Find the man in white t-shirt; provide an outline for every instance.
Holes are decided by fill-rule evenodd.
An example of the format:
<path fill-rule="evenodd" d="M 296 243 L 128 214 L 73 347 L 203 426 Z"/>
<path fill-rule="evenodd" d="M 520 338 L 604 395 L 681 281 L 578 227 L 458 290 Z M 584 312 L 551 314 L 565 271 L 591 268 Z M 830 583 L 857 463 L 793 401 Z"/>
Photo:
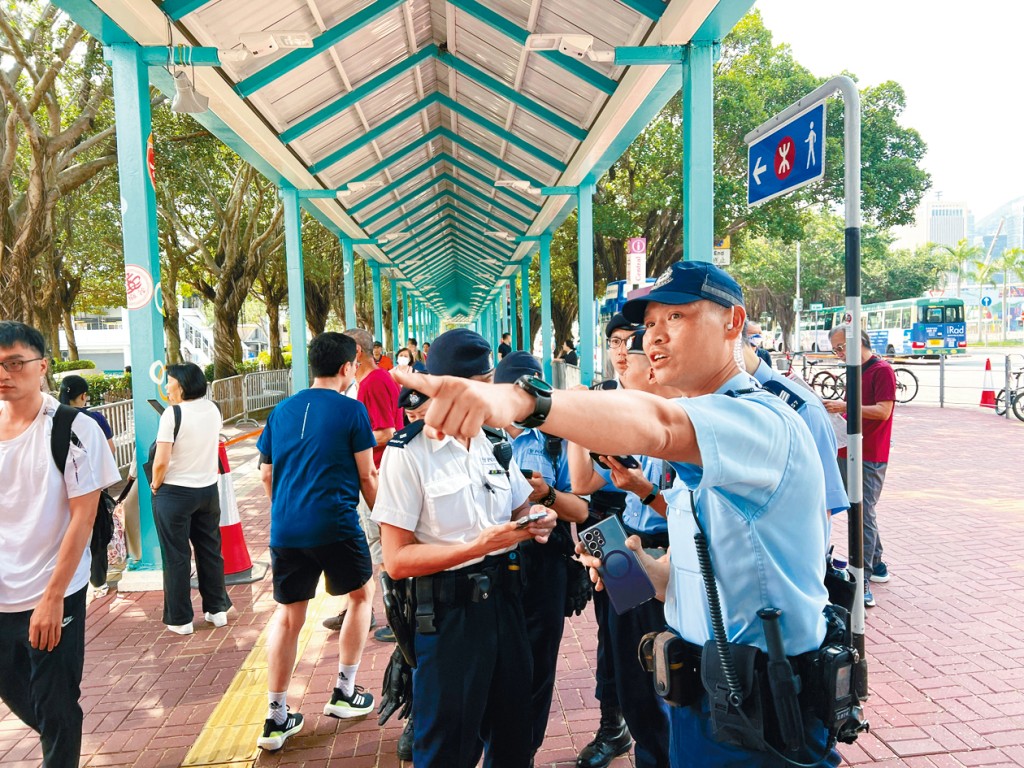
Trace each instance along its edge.
<path fill-rule="evenodd" d="M 84 660 L 86 596 L 91 560 L 88 547 L 101 490 L 121 479 L 100 427 L 86 414 L 78 414 L 72 425 L 73 438 L 62 477 L 53 460 L 50 444 L 53 420 L 59 402 L 40 391 L 47 369 L 44 339 L 38 330 L 19 322 L 1 321 L 0 326 L 0 476 L 4 481 L 3 502 L 0 506 L 0 699 L 27 725 L 40 733 L 44 768 L 77 768 L 80 759 L 83 714 L 79 701 Z"/>

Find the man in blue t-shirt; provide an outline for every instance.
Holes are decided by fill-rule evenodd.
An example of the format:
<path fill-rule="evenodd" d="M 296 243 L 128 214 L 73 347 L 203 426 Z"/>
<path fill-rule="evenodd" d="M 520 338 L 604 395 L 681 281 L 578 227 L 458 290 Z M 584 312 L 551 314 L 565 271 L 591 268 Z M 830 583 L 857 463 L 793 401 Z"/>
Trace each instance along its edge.
<path fill-rule="evenodd" d="M 369 548 L 359 522 L 357 507 L 360 491 L 372 509 L 376 499 L 377 474 L 371 453 L 376 444 L 366 408 L 359 402 L 343 395 L 355 375 L 356 342 L 343 334 L 328 332 L 316 336 L 309 346 L 309 362 L 314 378 L 313 386 L 281 402 L 270 415 L 257 445 L 261 455 L 261 479 L 268 498 L 272 499 L 270 543 L 275 601 L 279 604 L 273 617 L 268 643 L 268 713 L 258 746 L 266 750 L 279 750 L 287 738 L 301 729 L 304 718 L 297 712 L 287 712 L 286 693 L 295 661 L 298 637 L 322 573 L 330 595 L 348 595 L 349 606 L 339 634 L 339 671 L 336 685 L 323 713 L 338 718 L 360 717 L 373 710 L 373 697 L 354 683 L 370 623 L 372 595 L 372 568 Z"/>

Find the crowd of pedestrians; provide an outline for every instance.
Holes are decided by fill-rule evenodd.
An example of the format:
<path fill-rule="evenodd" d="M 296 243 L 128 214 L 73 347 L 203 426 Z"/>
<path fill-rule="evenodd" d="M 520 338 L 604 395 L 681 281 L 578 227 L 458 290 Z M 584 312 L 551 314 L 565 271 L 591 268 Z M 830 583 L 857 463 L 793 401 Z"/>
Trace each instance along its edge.
<path fill-rule="evenodd" d="M 308 346 L 313 385 L 276 405 L 257 442 L 262 485 L 270 502 L 270 549 L 275 609 L 268 631 L 267 711 L 258 747 L 277 751 L 302 728 L 309 697 L 290 707 L 288 693 L 307 609 L 320 581 L 344 602 L 325 625 L 338 631 L 338 676 L 322 700 L 324 714 L 342 719 L 368 716 L 378 702 L 357 681 L 365 642 L 377 622 L 372 607 L 379 580 L 386 587 L 389 625 L 377 627 L 376 638 L 399 643 L 391 664 L 407 669 L 412 684 L 402 694 L 411 712 L 397 752 L 420 768 L 471 768 L 478 764 L 528 768 L 543 743 L 557 675 L 564 620 L 593 601 L 597 625 L 595 689 L 601 712 L 599 729 L 577 758 L 579 768 L 602 768 L 632 748 L 636 766 L 786 765 L 768 734 L 752 741 L 722 734 L 705 658 L 716 641 L 769 651 L 759 614 L 768 604 L 783 614 L 782 641 L 794 665 L 825 641 L 828 596 L 824 583 L 831 516 L 849 507 L 827 410 L 838 411 L 776 372 L 756 355 L 758 328 L 746 321 L 742 292 L 730 275 L 707 264 L 679 263 L 606 325 L 605 337 L 615 376 L 598 389 L 552 392 L 535 357 L 502 341 L 497 362 L 487 341 L 467 328 L 447 331 L 421 349 L 414 338 L 390 357 L 365 329 L 320 333 Z M 51 421 L 59 403 L 41 390 L 48 364 L 39 332 L 18 322 L 0 326 L 0 469 L 10 482 L 0 526 L 0 696 L 17 716 L 40 733 L 46 768 L 78 766 L 82 715 L 78 701 L 84 655 L 85 592 L 90 556 L 87 545 L 100 490 L 120 480 L 109 445 L 109 427 L 83 409 L 75 416 L 73 449 L 61 471 L 49 462 Z M 216 443 L 223 423 L 197 365 L 168 367 L 168 400 L 147 469 L 163 563 L 164 625 L 178 635 L 195 631 L 188 573 L 194 556 L 205 621 L 222 628 L 231 610 L 220 549 Z M 885 474 L 888 438 L 892 413 L 884 361 L 875 362 L 865 346 L 865 418 L 879 422 L 865 436 L 865 564 L 877 581 L 888 579 L 874 509 Z M 657 598 L 624 608 L 609 601 L 603 556 L 584 547 L 579 536 L 616 517 Z M 797 762 L 837 765 L 834 736 L 815 710 L 803 711 L 803 739 L 789 756 Z M 684 683 L 657 685 L 637 648 L 655 636 L 677 645 Z M 60 402 L 85 409 L 83 381 L 69 375 L 61 383 Z M 710 578 L 717 582 L 720 597 L 704 590 Z M 577 353 L 567 341 L 565 359 Z"/>

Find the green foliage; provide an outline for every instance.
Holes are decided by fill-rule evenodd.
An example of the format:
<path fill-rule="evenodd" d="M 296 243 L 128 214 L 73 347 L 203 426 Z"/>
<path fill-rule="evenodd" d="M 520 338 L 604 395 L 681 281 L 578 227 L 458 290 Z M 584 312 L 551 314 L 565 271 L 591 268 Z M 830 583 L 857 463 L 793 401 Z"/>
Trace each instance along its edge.
<path fill-rule="evenodd" d="M 113 402 L 132 399 L 131 382 L 131 375 L 127 376 L 108 376 L 88 377 L 89 389 L 89 399 L 92 406 Z"/>
<path fill-rule="evenodd" d="M 258 354 L 257 359 L 258 365 L 268 370 L 271 362 L 271 357 L 269 352 L 264 351 Z M 283 353 L 284 368 L 290 370 L 292 363 L 292 356 L 290 352 Z"/>
<path fill-rule="evenodd" d="M 55 374 L 83 370 L 91 370 L 96 368 L 95 362 L 91 360 L 71 360 L 67 361 L 61 360 L 55 360 L 50 367 L 50 371 Z"/>

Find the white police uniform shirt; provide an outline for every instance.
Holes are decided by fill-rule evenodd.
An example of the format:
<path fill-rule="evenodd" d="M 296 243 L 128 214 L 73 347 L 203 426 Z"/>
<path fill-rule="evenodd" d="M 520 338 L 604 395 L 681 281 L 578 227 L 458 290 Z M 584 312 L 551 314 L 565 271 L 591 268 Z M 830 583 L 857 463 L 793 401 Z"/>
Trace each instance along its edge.
<path fill-rule="evenodd" d="M 779 607 L 786 654 L 795 655 L 819 648 L 826 628 L 822 612 L 827 600 L 824 578 L 826 529 L 824 477 L 813 441 L 794 410 L 775 395 L 760 389 L 749 375 L 739 372 L 714 394 L 674 400 L 690 417 L 701 453 L 703 466 L 673 461 L 678 474 L 676 489 L 667 494 L 671 568 L 665 606 L 666 622 L 686 640 L 701 646 L 712 637 L 709 610 L 693 539 L 697 529 L 691 513 L 688 490 L 695 492 L 699 516 L 708 538 L 729 641 L 767 648 L 757 610 L 767 607 Z M 732 398 L 723 393 L 754 388 L 753 392 Z"/>
<path fill-rule="evenodd" d="M 471 542 L 486 528 L 511 521 L 511 512 L 526 502 L 532 490 L 513 458 L 507 473 L 494 457 L 491 443 L 483 432 L 471 439 L 468 451 L 461 443 L 449 436 L 441 440 L 430 439 L 424 431 L 402 445 L 390 444 L 383 456 L 379 472 L 379 487 L 371 519 L 379 524 L 385 523 L 414 533 L 417 541 L 423 544 L 450 544 Z M 481 557 L 456 566 L 460 568 L 480 562 Z"/>
<path fill-rule="evenodd" d="M 819 398 L 809 387 L 801 388 L 800 384 L 774 371 L 762 361 L 752 376 L 762 385 L 769 381 L 776 381 L 787 390 L 797 395 L 804 402 L 796 411 L 807 426 L 813 439 L 823 467 L 825 480 L 825 497 L 826 509 L 832 514 L 838 514 L 848 509 L 850 505 L 837 460 L 838 448 L 834 431 L 829 420 L 828 414 Z"/>

